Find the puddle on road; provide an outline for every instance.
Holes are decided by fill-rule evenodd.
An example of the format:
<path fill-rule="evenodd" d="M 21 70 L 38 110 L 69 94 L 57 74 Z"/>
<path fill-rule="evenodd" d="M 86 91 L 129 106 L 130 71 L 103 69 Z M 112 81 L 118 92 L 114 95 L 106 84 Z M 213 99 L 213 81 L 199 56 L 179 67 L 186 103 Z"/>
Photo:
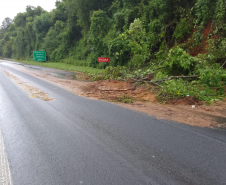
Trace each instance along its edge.
<path fill-rule="evenodd" d="M 29 97 L 32 98 L 38 98 L 44 101 L 51 101 L 55 99 L 53 97 L 49 97 L 48 94 L 43 91 L 39 90 L 41 89 L 25 84 L 27 83 L 23 81 L 10 73 L 6 71 L 4 71 L 6 75 L 10 78 L 24 90 L 28 92 L 29 93 Z"/>
<path fill-rule="evenodd" d="M 63 79 L 72 80 L 77 80 L 77 76 L 79 73 L 67 71 L 51 68 L 44 67 L 32 65 L 20 63 L 15 62 L 11 62 L 11 64 L 14 64 L 18 66 L 22 66 L 27 70 L 33 71 L 42 72 L 46 74 L 51 75 L 51 76 Z"/>

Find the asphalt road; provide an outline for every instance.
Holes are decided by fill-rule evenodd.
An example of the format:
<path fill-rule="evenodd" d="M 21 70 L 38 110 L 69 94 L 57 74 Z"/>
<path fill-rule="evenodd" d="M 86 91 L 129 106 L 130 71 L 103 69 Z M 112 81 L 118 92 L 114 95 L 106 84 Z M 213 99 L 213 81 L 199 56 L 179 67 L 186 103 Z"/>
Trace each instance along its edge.
<path fill-rule="evenodd" d="M 6 65 L 6 62 L 0 61 L 0 138 L 2 133 L 3 140 L 12 180 L 14 185 L 98 185 L 144 185 L 149 184 L 184 185 L 211 185 L 226 184 L 226 132 L 222 130 L 215 130 L 208 128 L 200 128 L 164 120 L 157 120 L 153 117 L 121 107 L 111 103 L 80 97 L 50 83 L 30 75 L 26 74 Z M 56 100 L 47 102 L 39 99 L 30 98 L 28 94 L 5 74 L 4 70 L 9 72 L 31 85 L 40 88 Z"/>

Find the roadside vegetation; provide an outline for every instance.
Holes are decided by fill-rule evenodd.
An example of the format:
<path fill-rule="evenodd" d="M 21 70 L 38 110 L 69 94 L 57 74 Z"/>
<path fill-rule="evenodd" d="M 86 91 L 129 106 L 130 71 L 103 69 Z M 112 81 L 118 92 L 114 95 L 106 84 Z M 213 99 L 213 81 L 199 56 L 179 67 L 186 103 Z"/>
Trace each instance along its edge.
<path fill-rule="evenodd" d="M 133 103 L 133 97 L 123 94 L 122 96 L 115 100 L 116 102 L 129 103 Z"/>
<path fill-rule="evenodd" d="M 88 72 L 93 80 L 104 80 L 108 79 L 129 80 L 133 83 L 154 85 L 153 89 L 158 95 L 159 100 L 165 102 L 172 99 L 190 96 L 209 103 L 225 98 L 226 76 L 226 3 L 222 0 L 108 0 L 63 0 L 56 2 L 56 8 L 51 12 L 47 12 L 40 7 L 27 6 L 26 12 L 17 14 L 13 21 L 7 18 L 3 21 L 0 32 L 0 56 L 17 59 L 32 60 L 34 50 L 46 50 L 49 63 L 42 64 L 34 63 L 40 65 L 58 68 L 73 71 L 73 69 Z M 105 63 L 104 71 L 93 71 L 89 67 L 101 69 L 102 65 L 97 62 L 98 57 L 110 57 L 110 63 Z"/>

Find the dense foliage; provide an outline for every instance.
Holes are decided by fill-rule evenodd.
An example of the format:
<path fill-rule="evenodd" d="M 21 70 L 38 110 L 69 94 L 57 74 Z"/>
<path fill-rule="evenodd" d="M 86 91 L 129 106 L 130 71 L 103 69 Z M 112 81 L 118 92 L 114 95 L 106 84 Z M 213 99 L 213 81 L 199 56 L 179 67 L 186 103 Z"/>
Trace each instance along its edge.
<path fill-rule="evenodd" d="M 27 6 L 26 12 L 18 13 L 12 22 L 9 17 L 3 21 L 0 32 L 0 56 L 16 58 L 32 58 L 32 50 L 46 50 L 50 61 L 57 62 L 67 58 L 66 62 L 73 63 L 74 60 L 87 60 L 84 64 L 80 63 L 80 65 L 89 65 L 93 67 L 98 67 L 97 58 L 101 56 L 111 57 L 111 64 L 115 66 L 120 65 L 126 65 L 132 67 L 140 66 L 151 62 L 156 59 L 156 54 L 163 45 L 169 48 L 178 43 L 191 33 L 193 26 L 197 29 L 192 39 L 194 45 L 200 44 L 203 38 L 202 32 L 208 20 L 213 20 L 214 34 L 222 36 L 215 43 L 211 43 L 213 47 L 220 43 L 224 47 L 225 30 L 226 26 L 225 21 L 226 16 L 225 9 L 226 5 L 224 0 L 192 0 L 188 1 L 184 0 L 64 0 L 56 2 L 56 8 L 51 12 L 47 12 L 40 7 Z M 219 57 L 214 55 L 215 58 Z"/>
<path fill-rule="evenodd" d="M 56 7 L 52 12 L 47 12 L 40 7 L 27 6 L 26 12 L 18 13 L 14 20 L 7 18 L 3 21 L 0 31 L 0 56 L 10 58 L 15 58 L 32 59 L 34 50 L 46 50 L 47 54 L 48 60 L 54 62 L 62 62 L 99 68 L 102 66 L 97 62 L 98 57 L 111 57 L 111 63 L 104 65 L 119 66 L 124 66 L 131 71 L 138 68 L 144 69 L 146 71 L 161 67 L 165 70 L 155 73 L 155 79 L 176 75 L 200 75 L 200 82 L 204 83 L 207 87 L 214 86 L 220 87 L 225 79 L 225 71 L 220 67 L 226 61 L 226 2 L 223 0 L 110 0 L 63 0 L 56 2 Z M 202 50 L 204 38 L 208 41 L 208 47 L 204 54 L 192 57 L 190 51 L 198 47 Z M 211 30 L 207 38 L 205 38 L 203 32 L 208 22 L 211 22 Z M 168 87 L 173 87 L 177 83 L 180 87 L 181 80 L 171 80 L 171 82 L 167 82 Z M 177 92 L 177 88 L 173 91 Z M 212 74 L 212 76 L 205 75 Z"/>

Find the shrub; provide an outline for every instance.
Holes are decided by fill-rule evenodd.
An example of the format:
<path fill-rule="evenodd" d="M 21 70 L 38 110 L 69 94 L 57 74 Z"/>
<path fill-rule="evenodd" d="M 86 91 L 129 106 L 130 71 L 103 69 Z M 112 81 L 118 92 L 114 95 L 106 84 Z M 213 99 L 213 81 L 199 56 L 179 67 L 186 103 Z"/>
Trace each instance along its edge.
<path fill-rule="evenodd" d="M 194 72 L 195 66 L 198 62 L 198 59 L 194 57 L 193 57 L 188 54 L 182 49 L 178 47 L 175 47 L 170 50 L 168 55 L 166 59 L 168 61 L 164 63 L 164 67 L 165 66 L 168 73 L 168 74 L 173 75 L 177 75 L 182 74 L 187 75 Z"/>

